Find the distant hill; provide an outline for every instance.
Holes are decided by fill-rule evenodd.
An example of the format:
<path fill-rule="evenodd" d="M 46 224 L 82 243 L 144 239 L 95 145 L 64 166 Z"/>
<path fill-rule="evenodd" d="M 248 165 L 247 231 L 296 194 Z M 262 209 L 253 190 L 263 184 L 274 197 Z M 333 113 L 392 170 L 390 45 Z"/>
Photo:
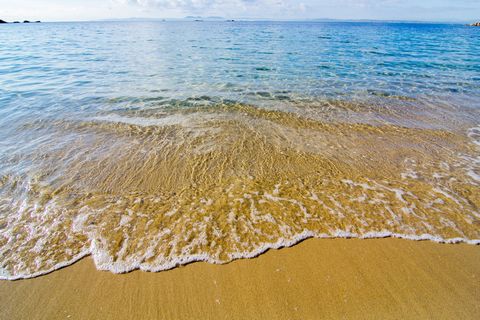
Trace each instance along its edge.
<path fill-rule="evenodd" d="M 8 23 L 5 21 L 0 19 L 0 23 Z"/>
<path fill-rule="evenodd" d="M 210 21 L 225 20 L 225 18 L 218 16 L 210 16 L 206 17 L 198 16 L 187 16 L 183 19 L 188 20 L 199 20 Z"/>
<path fill-rule="evenodd" d="M 242 16 L 233 18 L 229 17 L 227 18 L 219 16 L 195 16 L 191 15 L 180 18 L 145 18 L 141 17 L 121 18 L 114 18 L 95 20 L 92 21 L 101 21 L 105 22 L 107 21 L 114 22 L 118 21 L 145 22 L 170 21 L 241 21 L 266 22 L 264 21 L 273 22 L 323 22 L 327 23 L 330 22 L 334 23 L 338 22 L 357 23 L 403 23 L 426 24 L 470 24 L 472 21 L 427 21 L 405 20 L 383 20 L 361 19 L 332 19 L 328 18 L 306 19 L 270 19 L 254 18 Z"/>

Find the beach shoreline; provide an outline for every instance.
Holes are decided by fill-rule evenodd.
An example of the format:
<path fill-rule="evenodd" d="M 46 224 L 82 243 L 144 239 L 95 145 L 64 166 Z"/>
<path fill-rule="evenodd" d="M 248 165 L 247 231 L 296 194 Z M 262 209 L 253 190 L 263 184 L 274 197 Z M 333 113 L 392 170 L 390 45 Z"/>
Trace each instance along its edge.
<path fill-rule="evenodd" d="M 105 21 L 50 23 L 27 27 L 2 28 L 0 35 L 0 175 L 0 320 L 33 319 L 303 319 L 480 319 L 480 85 L 480 58 L 477 31 L 462 24 L 369 22 L 261 21 L 222 22 L 191 16 L 191 21 L 134 23 Z M 200 10 L 215 4 L 207 0 Z"/>
<path fill-rule="evenodd" d="M 318 319 L 357 318 L 380 319 L 425 318 L 446 319 L 456 318 L 473 319 L 480 317 L 480 307 L 477 302 L 480 295 L 480 251 L 478 246 L 463 244 L 440 244 L 429 241 L 415 241 L 387 238 L 383 239 L 308 239 L 292 247 L 269 251 L 253 259 L 242 259 L 223 265 L 216 265 L 200 262 L 157 273 L 135 271 L 121 275 L 96 270 L 92 259 L 87 257 L 74 264 L 38 278 L 13 281 L 0 281 L 0 319 L 206 319 Z"/>

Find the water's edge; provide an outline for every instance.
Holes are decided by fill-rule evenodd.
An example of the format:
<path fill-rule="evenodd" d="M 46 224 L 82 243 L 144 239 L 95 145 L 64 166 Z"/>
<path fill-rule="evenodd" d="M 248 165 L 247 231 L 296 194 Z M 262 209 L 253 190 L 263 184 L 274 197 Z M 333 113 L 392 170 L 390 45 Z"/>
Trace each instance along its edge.
<path fill-rule="evenodd" d="M 249 253 L 240 253 L 228 261 L 219 261 L 205 254 L 193 255 L 185 259 L 181 259 L 152 268 L 145 267 L 140 264 L 136 264 L 120 270 L 114 267 L 110 268 L 103 268 L 98 266 L 95 254 L 96 254 L 93 241 L 90 250 L 80 253 L 71 260 L 60 263 L 51 269 L 30 274 L 10 277 L 6 275 L 0 269 L 0 280 L 7 280 L 12 281 L 26 279 L 31 279 L 46 275 L 74 264 L 87 256 L 91 256 L 98 271 L 109 271 L 115 274 L 122 274 L 131 272 L 137 270 L 148 272 L 158 272 L 165 271 L 196 262 L 205 262 L 220 265 L 227 264 L 240 259 L 253 259 L 272 249 L 276 250 L 284 248 L 289 248 L 309 239 L 377 239 L 394 238 L 415 241 L 430 241 L 441 244 L 457 244 L 464 243 L 470 245 L 480 245 L 480 239 L 475 239 L 453 238 L 445 239 L 441 237 L 425 234 L 418 236 L 393 233 L 387 231 L 381 232 L 370 232 L 363 235 L 342 231 L 337 231 L 337 234 L 332 236 L 324 234 L 316 234 L 310 231 L 304 231 L 290 240 L 280 239 L 275 243 L 266 244 Z"/>

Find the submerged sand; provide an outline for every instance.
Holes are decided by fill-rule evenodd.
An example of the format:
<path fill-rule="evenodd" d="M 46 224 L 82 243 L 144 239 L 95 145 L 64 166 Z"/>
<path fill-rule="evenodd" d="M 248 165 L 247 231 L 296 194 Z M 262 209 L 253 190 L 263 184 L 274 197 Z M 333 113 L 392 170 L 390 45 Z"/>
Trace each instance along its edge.
<path fill-rule="evenodd" d="M 271 251 L 254 259 L 238 260 L 226 265 L 214 265 L 206 263 L 195 263 L 168 271 L 153 273 L 137 271 L 121 275 L 97 271 L 91 258 L 84 259 L 74 265 L 35 279 L 0 282 L 0 319 L 17 319 L 476 319 L 480 318 L 480 247 L 463 244 L 451 245 L 395 239 L 310 239 L 290 248 Z"/>
<path fill-rule="evenodd" d="M 389 235 L 412 239 L 431 239 L 438 242 L 459 242 L 480 243 L 480 157 L 480 129 L 468 121 L 455 128 L 439 128 L 436 121 L 415 118 L 411 108 L 362 106 L 337 102 L 314 107 L 302 105 L 303 113 L 274 110 L 236 103 L 177 108 L 169 107 L 119 111 L 82 120 L 33 121 L 18 131 L 27 137 L 41 136 L 45 143 L 14 150 L 5 161 L 10 167 L 3 176 L 0 171 L 0 278 L 11 280 L 39 275 L 72 263 L 87 255 L 92 255 L 98 269 L 122 272 L 138 269 L 157 271 L 198 260 L 219 263 L 255 256 L 269 248 L 291 245 L 307 237 L 347 237 L 374 238 Z M 387 117 L 426 123 L 408 127 L 399 120 L 387 122 L 368 120 L 372 113 Z M 353 111 L 356 116 L 351 119 L 366 119 L 355 123 L 347 119 Z"/>

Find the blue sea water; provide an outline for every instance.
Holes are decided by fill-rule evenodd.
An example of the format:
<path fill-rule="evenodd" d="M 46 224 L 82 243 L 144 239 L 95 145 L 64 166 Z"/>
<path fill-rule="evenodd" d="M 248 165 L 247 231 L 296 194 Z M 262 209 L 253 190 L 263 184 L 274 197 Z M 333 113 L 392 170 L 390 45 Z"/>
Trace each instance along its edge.
<path fill-rule="evenodd" d="M 480 237 L 478 199 L 480 166 L 477 149 L 480 139 L 480 30 L 457 24 L 311 22 L 156 22 L 99 22 L 14 24 L 0 25 L 0 246 L 0 277 L 11 279 L 41 274 L 92 253 L 99 268 L 120 272 L 137 268 L 161 270 L 193 260 L 220 262 L 251 255 L 312 236 L 396 236 L 444 241 L 477 241 Z M 141 220 L 136 214 L 164 214 L 168 217 L 186 201 L 201 200 L 199 205 L 211 206 L 215 187 L 241 182 L 244 193 L 250 180 L 258 188 L 273 175 L 288 183 L 304 174 L 306 160 L 319 164 L 318 175 L 324 160 L 319 154 L 329 159 L 325 164 L 338 162 L 338 167 L 360 164 L 366 169 L 363 177 L 337 173 L 334 165 L 331 183 L 343 183 L 345 188 L 377 188 L 377 203 L 383 203 L 386 214 L 401 212 L 411 218 L 368 217 L 336 224 L 310 225 L 330 213 L 355 216 L 346 207 L 341 190 L 337 185 L 339 206 L 333 205 L 314 218 L 309 213 L 302 223 L 291 225 L 287 218 L 281 233 L 243 239 L 241 247 L 230 243 L 226 235 L 234 224 L 214 215 L 209 219 L 227 227 L 206 236 L 198 231 L 186 245 L 173 235 L 169 238 L 176 252 L 150 245 L 166 230 L 174 230 L 170 220 L 163 221 L 164 229 L 146 230 L 143 249 L 126 248 L 129 240 L 140 238 L 124 227 Z M 296 150 L 282 161 L 292 165 L 279 170 L 274 160 L 263 162 L 263 153 L 283 154 Z M 300 206 L 291 212 L 314 210 L 290 190 L 288 202 Z M 111 226 L 110 208 L 123 201 L 127 204 L 115 212 L 130 212 Z M 122 230 L 123 243 L 117 244 L 100 230 Z M 143 201 L 169 204 L 161 207 L 137 209 Z M 199 188 L 197 195 L 179 196 L 175 190 Z M 215 211 L 220 217 L 228 217 L 234 205 L 228 205 Z M 183 166 L 192 172 L 189 186 L 173 181 L 185 181 Z M 259 232 L 246 214 L 249 225 L 243 233 L 252 235 Z M 378 127 L 383 133 L 365 133 L 359 125 Z M 155 168 L 175 172 L 174 177 L 155 174 Z M 427 217 L 447 211 L 450 215 L 434 221 Z M 268 196 L 257 204 L 283 201 Z M 199 164 L 187 161 L 208 153 Z M 398 178 L 386 178 L 398 166 Z M 207 180 L 216 172 L 222 172 L 220 179 Z M 247 145 L 254 140 L 259 154 Z M 235 169 L 223 172 L 225 162 Z M 250 190 L 255 197 L 266 190 Z M 228 156 L 246 156 L 236 162 Z M 123 151 L 128 159 L 120 161 Z M 391 201 L 384 193 L 392 192 Z M 355 199 L 367 197 L 359 193 Z"/>
<path fill-rule="evenodd" d="M 98 108 L 102 98 L 127 98 L 162 97 L 183 99 L 198 95 L 253 102 L 289 97 L 353 97 L 371 94 L 394 95 L 413 97 L 430 96 L 458 101 L 465 99 L 477 107 L 480 88 L 480 36 L 477 29 L 460 25 L 383 23 L 264 22 L 88 22 L 84 23 L 49 23 L 30 25 L 3 25 L 0 34 L 0 83 L 2 110 L 9 106 L 21 106 L 33 112 L 49 112 L 57 104 L 70 110 Z"/>

